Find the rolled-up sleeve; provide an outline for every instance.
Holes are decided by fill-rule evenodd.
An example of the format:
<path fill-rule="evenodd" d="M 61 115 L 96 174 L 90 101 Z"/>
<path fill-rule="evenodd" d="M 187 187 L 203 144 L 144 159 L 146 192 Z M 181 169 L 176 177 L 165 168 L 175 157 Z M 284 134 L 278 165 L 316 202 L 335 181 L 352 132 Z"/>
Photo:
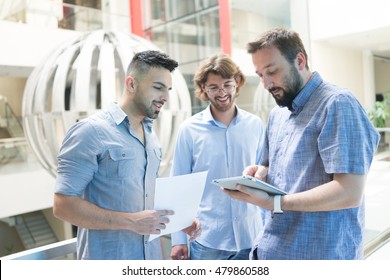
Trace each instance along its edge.
<path fill-rule="evenodd" d="M 99 139 L 91 139 L 92 134 L 95 138 L 97 134 L 93 127 L 87 122 L 79 122 L 70 129 L 63 141 L 63 144 L 57 158 L 58 162 L 57 175 L 55 187 L 55 193 L 74 196 L 81 196 L 84 190 L 93 177 L 98 168 L 98 152 L 100 144 Z"/>

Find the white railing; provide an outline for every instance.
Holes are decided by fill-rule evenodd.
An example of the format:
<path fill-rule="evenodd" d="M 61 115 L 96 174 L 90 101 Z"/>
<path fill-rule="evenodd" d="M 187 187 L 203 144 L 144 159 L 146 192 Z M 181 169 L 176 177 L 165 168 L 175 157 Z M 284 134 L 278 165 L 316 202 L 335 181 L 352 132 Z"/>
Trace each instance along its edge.
<path fill-rule="evenodd" d="M 0 260 L 44 260 L 63 259 L 72 260 L 76 259 L 76 238 L 72 238 L 67 240 L 58 242 L 51 244 L 20 252 L 13 254 L 0 258 Z M 390 242 L 390 227 L 384 231 L 375 238 L 367 243 L 364 247 L 364 260 L 371 256 L 382 248 Z"/>
<path fill-rule="evenodd" d="M 76 238 L 72 238 L 74 239 L 70 239 L 35 248 L 27 250 L 13 254 L 0 258 L 0 260 L 42 260 L 65 259 L 75 259 L 76 249 Z"/>
<path fill-rule="evenodd" d="M 382 248 L 390 242 L 390 228 L 388 228 L 388 229 L 384 231 L 372 240 L 367 243 L 364 247 L 364 252 L 365 260 L 376 252 L 381 248 Z"/>

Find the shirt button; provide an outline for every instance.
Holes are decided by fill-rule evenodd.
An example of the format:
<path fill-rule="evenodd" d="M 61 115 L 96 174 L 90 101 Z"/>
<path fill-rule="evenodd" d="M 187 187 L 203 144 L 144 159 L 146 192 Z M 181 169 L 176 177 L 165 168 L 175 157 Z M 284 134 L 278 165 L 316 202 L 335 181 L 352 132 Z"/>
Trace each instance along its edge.
<path fill-rule="evenodd" d="M 144 241 L 144 243 L 146 246 L 148 242 L 146 241 Z"/>
<path fill-rule="evenodd" d="M 145 197 L 148 197 L 148 194 L 145 194 Z"/>
<path fill-rule="evenodd" d="M 122 157 L 125 157 L 125 154 L 123 152 Z"/>

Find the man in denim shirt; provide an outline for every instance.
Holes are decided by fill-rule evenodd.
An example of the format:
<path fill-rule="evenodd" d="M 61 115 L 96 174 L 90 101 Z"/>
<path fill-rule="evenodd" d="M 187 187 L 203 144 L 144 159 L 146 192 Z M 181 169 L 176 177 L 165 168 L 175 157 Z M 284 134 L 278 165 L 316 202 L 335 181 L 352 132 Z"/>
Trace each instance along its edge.
<path fill-rule="evenodd" d="M 125 90 L 117 104 L 113 103 L 105 110 L 75 124 L 68 132 L 64 140 L 58 156 L 58 173 L 55 187 L 54 206 L 54 215 L 78 227 L 77 242 L 77 259 L 162 259 L 160 240 L 147 241 L 149 234 L 159 234 L 169 221 L 168 216 L 174 213 L 170 210 L 153 210 L 155 180 L 158 174 L 161 157 L 161 148 L 157 138 L 152 129 L 152 120 L 156 119 L 163 105 L 168 99 L 169 91 L 172 87 L 171 73 L 179 64 L 166 55 L 157 51 L 146 51 L 135 54 L 128 68 L 125 83 Z"/>
<path fill-rule="evenodd" d="M 264 154 L 259 166 L 248 166 L 243 173 L 265 180 L 287 192 L 286 196 L 271 196 L 266 193 L 241 186 L 239 192 L 223 191 L 234 198 L 252 203 L 269 210 L 267 214 L 264 229 L 258 236 L 252 252 L 253 259 L 361 259 L 363 255 L 364 209 L 364 190 L 366 178 L 379 140 L 379 134 L 370 122 L 365 111 L 354 96 L 346 89 L 325 82 L 318 73 L 309 71 L 306 51 L 298 34 L 284 29 L 275 29 L 263 34 L 255 41 L 248 44 L 248 51 L 251 55 L 256 72 L 261 79 L 264 86 L 273 96 L 279 106 L 274 108 L 270 114 L 267 129 Z"/>

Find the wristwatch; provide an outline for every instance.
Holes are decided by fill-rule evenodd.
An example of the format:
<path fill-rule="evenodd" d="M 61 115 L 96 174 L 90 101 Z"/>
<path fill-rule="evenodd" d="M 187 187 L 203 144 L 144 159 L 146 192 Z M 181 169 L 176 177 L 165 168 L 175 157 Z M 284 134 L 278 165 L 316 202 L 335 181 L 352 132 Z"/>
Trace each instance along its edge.
<path fill-rule="evenodd" d="M 281 208 L 281 195 L 275 195 L 274 198 L 274 205 L 273 214 L 283 214 L 283 210 Z"/>

